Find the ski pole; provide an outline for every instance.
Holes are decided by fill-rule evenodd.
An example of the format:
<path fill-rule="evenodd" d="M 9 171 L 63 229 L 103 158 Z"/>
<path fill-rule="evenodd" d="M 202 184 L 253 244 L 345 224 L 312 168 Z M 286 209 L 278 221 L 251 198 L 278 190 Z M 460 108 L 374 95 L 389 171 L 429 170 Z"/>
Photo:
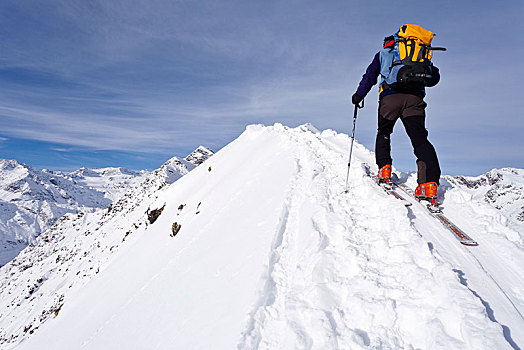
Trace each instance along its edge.
<path fill-rule="evenodd" d="M 353 123 L 353 127 L 351 139 L 351 144 L 350 148 L 348 164 L 348 168 L 346 180 L 346 186 L 345 193 L 348 193 L 349 187 L 348 189 L 349 181 L 349 173 L 351 161 L 353 146 L 355 136 L 356 122 L 358 109 L 364 107 L 364 100 L 362 100 L 362 104 L 361 105 L 357 104 L 355 104 L 354 110 Z"/>

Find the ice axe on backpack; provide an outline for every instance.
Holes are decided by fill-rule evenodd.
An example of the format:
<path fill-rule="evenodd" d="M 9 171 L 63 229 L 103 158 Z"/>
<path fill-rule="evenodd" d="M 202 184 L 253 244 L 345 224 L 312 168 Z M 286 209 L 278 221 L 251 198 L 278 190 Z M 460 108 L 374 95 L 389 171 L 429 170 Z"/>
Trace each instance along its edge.
<path fill-rule="evenodd" d="M 347 173 L 346 182 L 345 193 L 348 193 L 349 187 L 348 189 L 349 181 L 349 173 L 351 161 L 353 146 L 355 136 L 356 122 L 358 109 L 364 107 L 364 100 L 362 100 L 360 105 L 359 103 L 355 104 L 354 110 L 353 121 L 353 126 L 351 140 L 350 153 L 349 151 L 348 169 Z"/>

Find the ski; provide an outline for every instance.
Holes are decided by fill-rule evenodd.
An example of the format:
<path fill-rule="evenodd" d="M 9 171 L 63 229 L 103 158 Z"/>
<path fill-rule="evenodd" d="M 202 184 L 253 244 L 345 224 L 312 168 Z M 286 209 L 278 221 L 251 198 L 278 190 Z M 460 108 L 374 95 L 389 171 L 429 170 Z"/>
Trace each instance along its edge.
<path fill-rule="evenodd" d="M 449 231 L 453 233 L 455 238 L 462 244 L 468 246 L 478 246 L 478 243 L 470 237 L 443 214 L 440 207 L 438 203 L 434 204 L 428 203 L 425 207 L 420 200 L 416 198 L 413 192 L 409 187 L 402 183 L 400 183 L 396 180 L 393 180 L 393 184 L 400 189 L 405 193 L 411 197 L 417 200 L 431 215 L 442 223 Z"/>
<path fill-rule="evenodd" d="M 391 195 L 401 201 L 402 201 L 405 206 L 411 206 L 412 204 L 411 202 L 407 200 L 396 191 L 394 186 L 396 185 L 391 182 L 387 183 L 383 182 L 379 182 L 377 178 L 372 172 L 371 168 L 368 164 L 364 163 L 362 165 L 366 175 L 373 179 L 373 181 L 383 189 L 387 194 Z"/>

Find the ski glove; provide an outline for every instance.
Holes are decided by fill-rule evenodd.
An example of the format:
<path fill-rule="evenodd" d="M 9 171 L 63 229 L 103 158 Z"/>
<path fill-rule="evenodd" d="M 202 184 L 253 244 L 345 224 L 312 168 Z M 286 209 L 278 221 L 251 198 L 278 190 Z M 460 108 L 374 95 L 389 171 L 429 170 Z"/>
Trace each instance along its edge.
<path fill-rule="evenodd" d="M 358 105 L 363 99 L 363 97 L 362 97 L 356 93 L 355 92 L 352 96 L 352 103 L 356 105 Z"/>

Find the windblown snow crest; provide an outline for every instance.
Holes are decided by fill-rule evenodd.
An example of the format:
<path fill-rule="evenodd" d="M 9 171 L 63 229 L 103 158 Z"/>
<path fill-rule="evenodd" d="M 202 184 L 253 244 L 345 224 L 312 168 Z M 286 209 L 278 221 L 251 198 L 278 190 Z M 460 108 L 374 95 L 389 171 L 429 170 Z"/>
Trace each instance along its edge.
<path fill-rule="evenodd" d="M 476 248 L 462 246 L 416 202 L 411 209 L 379 189 L 363 170 L 361 163 L 373 164 L 373 154 L 356 142 L 350 175 L 349 193 L 344 194 L 349 136 L 329 130 L 320 131 L 308 124 L 294 129 L 277 124 L 269 127 L 254 125 L 202 165 L 172 183 L 165 175 L 155 177 L 103 212 L 67 218 L 40 238 L 37 245 L 0 271 L 2 300 L 0 306 L 0 344 L 6 348 L 19 344 L 19 349 L 38 349 L 43 344 L 54 349 L 168 348 L 237 349 L 412 349 L 417 348 L 512 349 L 523 343 L 524 282 L 518 268 L 524 257 L 511 227 L 503 234 L 491 234 L 504 223 L 491 219 L 489 211 L 463 211 L 461 225 L 480 242 Z M 464 206 L 451 183 L 442 195 L 446 209 Z M 512 262 L 501 256 L 493 257 L 492 247 L 501 247 Z M 474 215 L 480 227 L 469 223 L 467 215 Z M 404 181 L 413 182 L 413 176 L 398 174 Z M 152 222 L 147 213 L 159 213 Z"/>

